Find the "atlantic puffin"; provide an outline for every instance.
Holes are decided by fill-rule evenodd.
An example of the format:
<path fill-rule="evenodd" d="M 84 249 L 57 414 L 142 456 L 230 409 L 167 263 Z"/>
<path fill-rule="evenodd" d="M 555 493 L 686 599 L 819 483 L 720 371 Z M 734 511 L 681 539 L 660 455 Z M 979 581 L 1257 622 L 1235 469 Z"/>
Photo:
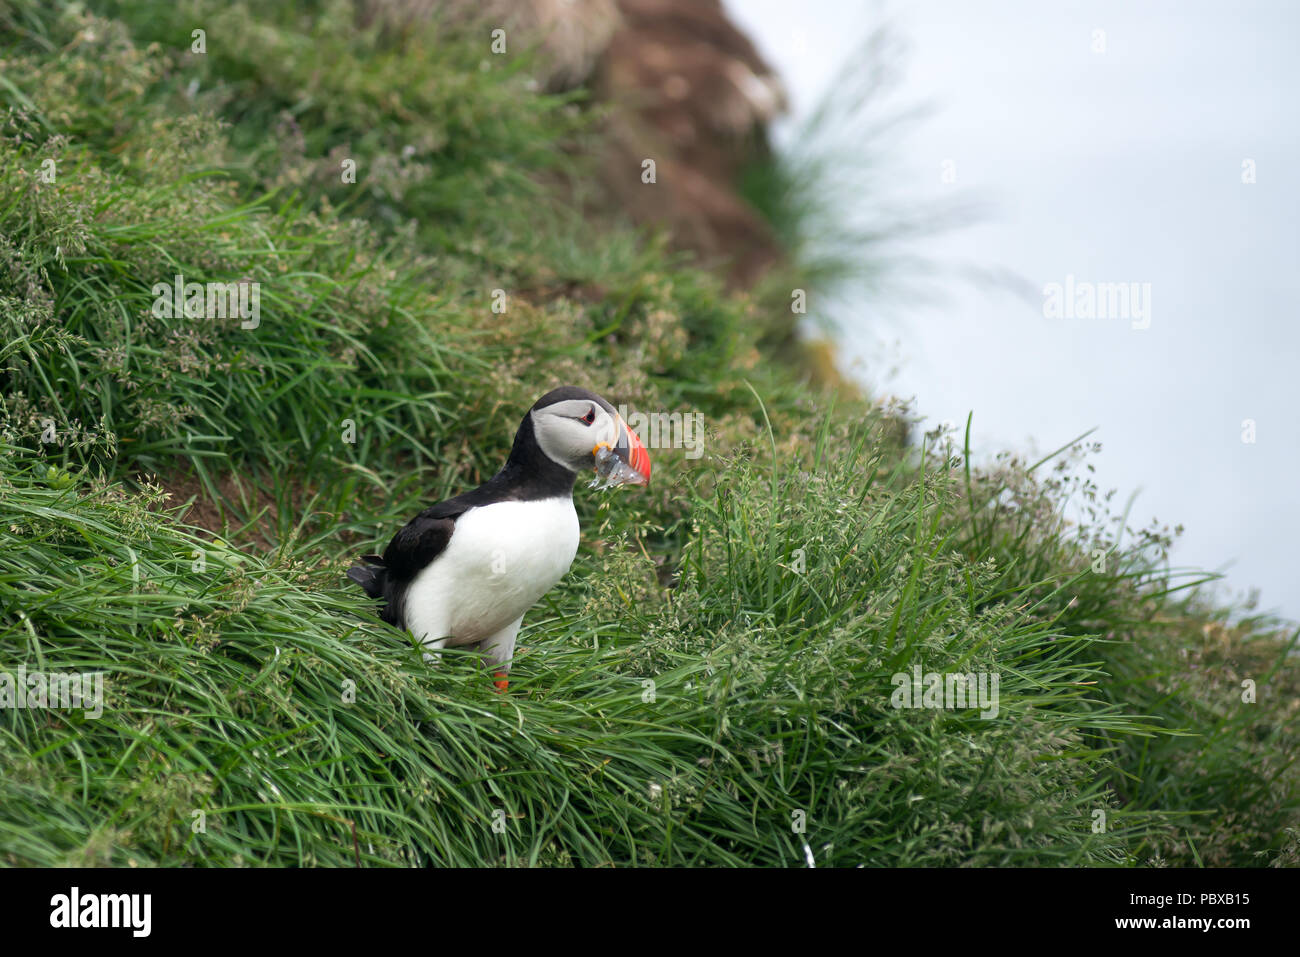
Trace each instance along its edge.
<path fill-rule="evenodd" d="M 495 686 L 504 693 L 517 637 L 525 612 L 567 573 L 579 545 L 579 524 L 572 497 L 576 474 L 594 467 L 607 484 L 648 483 L 652 466 L 645 446 L 606 399 L 582 388 L 563 386 L 541 396 L 523 417 L 504 468 L 477 488 L 424 509 L 397 532 L 381 556 L 367 555 L 346 574 L 372 598 L 383 599 L 380 618 L 409 632 L 427 648 L 474 646 L 494 671 Z"/>

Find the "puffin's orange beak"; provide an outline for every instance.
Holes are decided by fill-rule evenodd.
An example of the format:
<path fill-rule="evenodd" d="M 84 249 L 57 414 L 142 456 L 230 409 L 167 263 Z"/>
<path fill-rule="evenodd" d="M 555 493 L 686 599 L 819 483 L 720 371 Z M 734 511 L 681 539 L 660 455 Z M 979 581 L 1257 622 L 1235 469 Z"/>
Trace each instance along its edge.
<path fill-rule="evenodd" d="M 624 432 L 614 450 L 618 456 L 641 476 L 648 486 L 651 473 L 651 465 L 648 452 L 636 433 L 619 419 Z"/>

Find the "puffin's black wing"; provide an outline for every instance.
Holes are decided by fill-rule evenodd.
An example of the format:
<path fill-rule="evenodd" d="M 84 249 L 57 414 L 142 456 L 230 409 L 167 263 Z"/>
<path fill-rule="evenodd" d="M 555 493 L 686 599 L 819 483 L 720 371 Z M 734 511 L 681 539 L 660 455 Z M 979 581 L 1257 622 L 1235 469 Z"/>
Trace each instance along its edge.
<path fill-rule="evenodd" d="M 391 575 L 403 580 L 409 580 L 444 551 L 454 530 L 456 517 L 464 512 L 464 508 L 451 515 L 440 514 L 439 505 L 419 514 L 398 531 L 383 553 L 381 562 Z"/>
<path fill-rule="evenodd" d="M 403 622 L 406 589 L 415 576 L 444 551 L 454 531 L 456 518 L 477 504 L 468 493 L 437 504 L 419 513 L 397 532 L 381 556 L 371 555 L 363 556 L 364 564 L 348 569 L 348 577 L 362 587 L 370 598 L 383 599 L 384 605 L 380 612 L 382 619 L 398 627 L 405 627 Z"/>
<path fill-rule="evenodd" d="M 362 587 L 371 598 L 382 598 L 385 604 L 380 613 L 382 619 L 399 627 L 404 627 L 403 619 L 406 589 L 415 576 L 444 551 L 454 531 L 456 519 L 472 508 L 517 498 L 518 492 L 510 487 L 510 480 L 504 471 L 477 488 L 434 505 L 418 514 L 399 530 L 381 556 L 363 556 L 364 564 L 348 569 L 348 577 Z"/>

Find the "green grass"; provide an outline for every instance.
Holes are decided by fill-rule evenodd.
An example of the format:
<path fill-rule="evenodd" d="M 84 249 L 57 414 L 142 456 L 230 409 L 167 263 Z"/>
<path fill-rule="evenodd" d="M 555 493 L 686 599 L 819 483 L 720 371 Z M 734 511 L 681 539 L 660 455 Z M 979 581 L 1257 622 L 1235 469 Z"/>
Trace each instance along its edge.
<path fill-rule="evenodd" d="M 1074 661 L 1085 644 L 993 600 L 985 573 L 910 540 L 916 525 L 941 518 L 916 485 L 895 471 L 864 492 L 879 504 L 851 523 L 833 522 L 868 450 L 859 446 L 795 496 L 798 474 L 786 474 L 782 520 L 768 513 L 769 465 L 734 463 L 725 490 L 700 509 L 677 589 L 659 599 L 649 561 L 625 550 L 610 564 L 585 556 L 568 584 L 533 616 L 508 699 L 495 696 L 482 669 L 466 655 L 433 671 L 398 633 L 373 622 L 363 601 L 339 586 L 339 565 L 316 568 L 284 551 L 266 560 L 216 546 L 109 488 L 46 488 L 20 473 L 5 488 L 4 581 L 23 602 L 5 641 L 34 669 L 106 673 L 105 713 L 100 719 L 18 710 L 5 735 L 3 844 L 15 862 L 349 864 L 358 852 L 364 862 L 514 863 L 801 864 L 805 840 L 819 864 L 1122 862 L 1122 830 L 1095 837 L 1088 829 L 1090 809 L 1110 806 L 1083 753 L 1086 734 L 1143 732 L 1145 723 L 1083 691 L 1098 664 Z M 889 707 L 890 675 L 915 661 L 932 670 L 1002 670 L 1001 719 Z M 790 571 L 790 530 L 821 529 L 801 572 Z M 207 833 L 189 833 L 195 810 L 207 813 Z M 808 824 L 803 836 L 790 829 L 797 811 Z M 505 834 L 491 829 L 496 811 L 504 811 Z"/>
<path fill-rule="evenodd" d="M 345 4 L 109 3 L 0 2 L 0 95 L 9 107 L 0 142 L 0 671 L 104 672 L 103 717 L 53 710 L 0 710 L 0 861 L 8 864 L 405 865 L 1078 865 L 1295 863 L 1299 821 L 1296 632 L 1278 621 L 1232 618 L 1193 587 L 1207 577 L 1168 568 L 1164 530 L 1127 531 L 1069 451 L 1038 465 L 1010 460 L 972 471 L 969 450 L 908 446 L 897 414 L 808 382 L 772 332 L 784 328 L 764 292 L 741 298 L 636 232 L 583 216 L 599 198 L 583 165 L 599 119 L 582 98 L 533 93 L 528 58 L 491 58 L 473 21 L 358 31 Z M 703 459 L 658 449 L 649 491 L 577 494 L 585 537 L 572 573 L 527 616 L 508 697 L 497 695 L 474 657 L 449 652 L 431 669 L 407 635 L 383 625 L 342 571 L 421 506 L 479 481 L 500 466 L 522 410 L 551 385 L 573 381 L 644 410 L 703 411 L 709 432 Z M 259 281 L 261 326 L 155 317 L 151 287 L 179 273 L 192 281 Z M 893 674 L 923 671 L 998 674 L 1000 713 L 892 707 Z M 1094 509 L 1082 529 L 1061 518 L 1071 499 Z M 193 26 L 208 30 L 208 54 L 188 52 Z M 359 160 L 356 185 L 336 175 L 344 157 Z M 505 315 L 490 310 L 496 288 L 509 295 Z M 1257 683 L 1256 703 L 1241 701 L 1243 679 Z"/>

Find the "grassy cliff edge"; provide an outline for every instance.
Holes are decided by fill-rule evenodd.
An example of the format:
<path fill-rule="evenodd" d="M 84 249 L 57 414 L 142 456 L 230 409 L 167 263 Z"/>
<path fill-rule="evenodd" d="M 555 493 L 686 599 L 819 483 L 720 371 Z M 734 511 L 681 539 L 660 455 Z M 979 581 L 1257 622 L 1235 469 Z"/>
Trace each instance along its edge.
<path fill-rule="evenodd" d="M 134 3 L 0 1 L 0 385 L 0 672 L 103 673 L 103 711 L 0 708 L 0 861 L 10 865 L 538 865 L 1294 865 L 1300 852 L 1300 675 L 1294 626 L 1217 607 L 1193 586 L 1207 577 L 1169 569 L 1163 529 L 1129 530 L 1088 481 L 1082 441 L 1046 461 L 969 468 L 969 448 L 932 435 L 910 445 L 898 410 L 814 382 L 764 349 L 790 304 L 732 292 L 605 208 L 583 159 L 603 134 L 599 112 L 578 96 L 538 92 L 526 48 L 494 57 L 486 27 L 468 18 L 358 30 L 348 4 Z M 471 657 L 449 654 L 431 671 L 408 636 L 382 625 L 342 571 L 418 507 L 483 479 L 501 463 L 522 408 L 560 382 L 583 384 L 640 410 L 703 414 L 705 451 L 656 450 L 654 486 L 646 493 L 577 494 L 584 541 L 572 573 L 527 617 L 509 697 L 498 697 Z M 998 711 L 896 707 L 896 675 L 926 672 L 998 675 Z M 185 281 L 258 284 L 258 322 L 159 315 L 156 286 Z M 1093 506 L 1093 524 L 1072 527 L 1060 515 L 1071 496 Z"/>

